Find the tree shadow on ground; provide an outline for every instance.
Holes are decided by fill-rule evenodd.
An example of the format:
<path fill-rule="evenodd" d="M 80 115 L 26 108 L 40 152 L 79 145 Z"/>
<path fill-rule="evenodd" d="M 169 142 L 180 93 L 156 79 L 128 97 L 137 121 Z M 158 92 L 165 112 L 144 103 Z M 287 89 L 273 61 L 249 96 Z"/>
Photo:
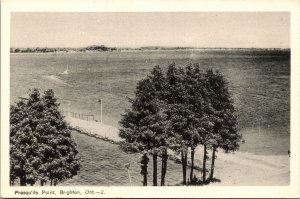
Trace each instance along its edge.
<path fill-rule="evenodd" d="M 187 186 L 202 186 L 207 185 L 211 183 L 220 183 L 221 181 L 220 179 L 214 178 L 210 178 L 205 180 L 204 182 L 200 179 L 196 177 L 195 176 L 192 180 L 187 182 Z"/>

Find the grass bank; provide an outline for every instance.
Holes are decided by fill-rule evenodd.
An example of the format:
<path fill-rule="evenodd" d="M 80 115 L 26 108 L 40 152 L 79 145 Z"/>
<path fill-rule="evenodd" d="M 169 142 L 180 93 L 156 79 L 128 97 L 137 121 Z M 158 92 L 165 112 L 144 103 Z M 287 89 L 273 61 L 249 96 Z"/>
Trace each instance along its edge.
<path fill-rule="evenodd" d="M 140 166 L 141 154 L 127 154 L 121 151 L 117 145 L 92 136 L 73 131 L 72 135 L 75 140 L 79 152 L 79 156 L 81 164 L 81 169 L 78 175 L 71 179 L 59 185 L 68 186 L 130 186 L 127 171 L 123 165 L 127 163 L 131 163 L 131 178 L 133 186 L 142 186 L 142 177 L 140 173 Z M 268 186 L 277 185 L 288 185 L 290 179 L 289 156 L 269 156 L 257 155 L 245 153 L 227 154 L 219 152 L 216 162 L 215 177 L 222 181 L 219 183 L 211 183 L 212 186 L 237 186 L 264 185 Z M 181 164 L 177 163 L 169 159 L 166 178 L 166 185 L 180 185 L 182 179 Z M 148 167 L 148 185 L 152 185 L 152 160 L 150 159 Z M 201 165 L 201 160 L 198 159 L 202 153 L 200 146 L 196 154 L 196 165 Z M 160 179 L 160 164 L 158 167 L 158 179 Z M 200 177 L 200 171 L 195 170 L 195 174 Z"/>

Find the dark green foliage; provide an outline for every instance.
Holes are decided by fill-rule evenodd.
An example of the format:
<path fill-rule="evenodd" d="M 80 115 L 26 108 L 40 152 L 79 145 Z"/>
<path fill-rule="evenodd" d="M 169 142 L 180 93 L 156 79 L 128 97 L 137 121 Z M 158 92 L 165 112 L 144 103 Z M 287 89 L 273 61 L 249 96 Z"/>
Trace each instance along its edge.
<path fill-rule="evenodd" d="M 120 123 L 122 127 L 120 130 L 120 137 L 124 138 L 127 143 L 131 144 L 135 142 L 140 143 L 141 147 L 140 149 L 150 150 L 153 148 L 157 148 L 161 146 L 165 140 L 160 138 L 159 136 L 164 133 L 164 120 L 165 114 L 161 111 L 160 107 L 162 104 L 161 99 L 162 86 L 164 81 L 163 76 L 157 77 L 156 75 L 160 73 L 160 68 L 158 67 L 153 70 L 151 75 L 144 79 L 139 82 L 137 87 L 136 94 L 136 98 L 132 102 L 132 109 L 126 111 Z"/>
<path fill-rule="evenodd" d="M 10 107 L 10 171 L 11 183 L 13 184 L 16 179 L 20 179 L 20 185 L 24 186 L 28 184 L 32 185 L 39 181 L 43 186 L 46 182 L 50 182 L 50 185 L 55 185 L 77 174 L 79 167 L 79 162 L 76 158 L 77 151 L 76 146 L 71 137 L 71 132 L 59 110 L 59 104 L 56 99 L 52 90 L 47 90 L 42 97 L 37 89 L 32 89 L 29 93 L 28 99 L 22 99 Z"/>
<path fill-rule="evenodd" d="M 239 148 L 239 143 L 241 140 L 241 136 L 238 132 L 237 125 L 237 119 L 235 113 L 235 109 L 233 105 L 233 101 L 229 92 L 228 86 L 228 82 L 224 78 L 218 71 L 214 73 L 211 69 L 206 72 L 206 77 L 208 85 L 207 86 L 209 89 L 209 98 L 211 99 L 212 105 L 214 111 L 211 115 L 214 123 L 210 144 L 214 146 L 220 147 L 227 152 L 234 151 Z"/>
<path fill-rule="evenodd" d="M 195 74 L 191 71 L 186 72 L 183 68 L 177 67 L 173 64 L 169 65 L 166 74 L 167 84 L 164 99 L 167 105 L 167 109 L 166 112 L 168 116 L 168 120 L 171 127 L 169 128 L 172 133 L 175 140 L 175 144 L 170 146 L 170 148 L 178 153 L 181 153 L 181 161 L 183 172 L 183 184 L 186 184 L 187 162 L 187 157 L 188 147 L 195 148 L 198 143 L 200 138 L 195 125 L 196 120 L 196 115 L 194 110 L 193 99 L 197 102 L 196 97 L 193 96 L 196 92 L 192 89 L 196 82 L 194 79 L 189 77 Z M 190 172 L 193 172 L 193 166 Z M 199 111 L 197 114 L 201 114 Z"/>
<path fill-rule="evenodd" d="M 234 151 L 238 149 L 242 138 L 238 131 L 237 126 L 237 119 L 235 113 L 235 109 L 233 105 L 233 101 L 229 92 L 228 86 L 228 82 L 225 80 L 224 76 L 217 71 L 213 73 L 213 70 L 207 70 L 205 75 L 208 91 L 208 95 L 211 101 L 212 111 L 209 115 L 211 120 L 214 124 L 212 129 L 209 130 L 209 134 L 208 145 L 213 151 L 212 156 L 212 160 L 210 178 L 212 181 L 214 172 L 215 160 L 215 154 L 218 148 L 222 149 L 226 152 Z"/>
<path fill-rule="evenodd" d="M 127 110 L 120 122 L 121 127 L 119 135 L 120 137 L 125 139 L 121 146 L 122 149 L 128 152 L 141 152 L 143 151 L 148 152 L 153 155 L 154 166 L 153 167 L 153 185 L 157 186 L 157 157 L 165 146 L 168 146 L 171 141 L 170 136 L 167 135 L 167 128 L 166 115 L 163 108 L 164 104 L 162 98 L 164 90 L 164 85 L 165 79 L 159 66 L 156 66 L 152 71 L 150 75 L 138 83 L 136 91 L 136 96 L 134 100 L 131 100 L 132 106 L 131 110 Z"/>
<path fill-rule="evenodd" d="M 137 152 L 145 151 L 149 152 L 153 155 L 154 167 L 153 185 L 157 185 L 156 177 L 157 159 L 158 154 L 162 159 L 162 166 L 161 185 L 164 185 L 164 181 L 168 156 L 167 151 L 168 148 L 181 155 L 181 160 L 183 176 L 183 184 L 187 183 L 186 175 L 187 171 L 187 155 L 190 148 L 191 150 L 191 161 L 190 181 L 195 180 L 194 169 L 194 156 L 196 147 L 200 144 L 204 146 L 202 182 L 206 184 L 206 173 L 207 175 L 206 163 L 209 158 L 207 155 L 207 150 L 213 149 L 213 158 L 210 178 L 213 179 L 213 172 L 217 148 L 221 148 L 228 152 L 238 149 L 241 137 L 237 130 L 237 121 L 235 115 L 235 111 L 228 88 L 228 84 L 220 73 L 209 70 L 203 72 L 198 64 L 191 64 L 183 68 L 177 66 L 173 63 L 168 66 L 165 76 L 158 66 L 154 68 L 149 76 L 139 82 L 137 87 L 135 99 L 131 100 L 132 106 L 132 110 L 127 110 L 120 123 L 122 127 L 120 131 L 120 136 L 126 140 L 121 147 L 126 151 Z"/>

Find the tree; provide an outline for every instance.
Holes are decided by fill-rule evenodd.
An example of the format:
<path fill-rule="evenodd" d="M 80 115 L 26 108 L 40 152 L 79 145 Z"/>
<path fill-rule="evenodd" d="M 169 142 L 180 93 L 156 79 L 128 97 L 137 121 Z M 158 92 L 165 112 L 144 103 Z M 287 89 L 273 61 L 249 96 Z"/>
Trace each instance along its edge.
<path fill-rule="evenodd" d="M 230 94 L 228 87 L 228 83 L 222 74 L 217 71 L 215 73 L 212 69 L 208 69 L 205 74 L 208 91 L 208 95 L 210 99 L 213 110 L 212 119 L 214 124 L 211 130 L 210 135 L 210 146 L 212 150 L 212 159 L 210 175 L 210 180 L 213 180 L 214 171 L 216 155 L 215 154 L 218 148 L 222 148 L 226 152 L 236 151 L 239 147 L 240 142 L 242 138 L 241 134 L 238 132 L 237 125 L 238 125 L 237 120 L 235 113 L 235 109 L 233 105 L 233 101 Z"/>
<path fill-rule="evenodd" d="M 202 119 L 205 113 L 204 109 L 207 99 L 205 95 L 206 93 L 206 89 L 204 83 L 204 78 L 200 68 L 199 64 L 190 64 L 185 67 L 185 78 L 184 85 L 185 83 L 186 103 L 186 107 L 189 111 L 190 123 L 187 133 L 188 132 L 189 147 L 191 148 L 191 160 L 190 179 L 191 183 L 194 183 L 194 160 L 195 150 L 198 145 L 203 142 L 204 127 L 203 129 Z"/>
<path fill-rule="evenodd" d="M 122 145 L 124 150 L 138 152 L 150 152 L 153 157 L 153 185 L 157 186 L 157 157 L 160 156 L 162 160 L 161 186 L 165 185 L 165 179 L 168 155 L 168 149 L 173 150 L 181 155 L 181 159 L 183 179 L 183 184 L 186 185 L 187 181 L 187 157 L 190 147 L 191 151 L 191 160 L 190 181 L 194 182 L 194 161 L 195 149 L 200 143 L 204 149 L 202 167 L 202 183 L 208 183 L 206 175 L 208 171 L 206 165 L 209 158 L 207 154 L 209 149 L 213 149 L 211 173 L 210 178 L 212 178 L 217 149 L 221 148 L 227 152 L 232 151 L 237 149 L 241 138 L 237 131 L 237 124 L 233 105 L 225 78 L 218 73 L 213 73 L 210 69 L 205 72 L 200 70 L 199 64 L 191 64 L 185 67 L 177 67 L 174 62 L 168 66 L 165 75 L 158 66 L 154 67 L 149 76 L 139 82 L 137 87 L 135 99 L 130 101 L 132 105 L 131 110 L 127 110 L 120 123 L 122 127 L 120 131 L 120 137 L 126 139 Z"/>
<path fill-rule="evenodd" d="M 79 162 L 76 156 L 77 154 L 76 145 L 72 139 L 70 130 L 62 115 L 59 110 L 59 104 L 56 99 L 52 90 L 47 90 L 42 97 L 37 89 L 31 89 L 29 93 L 28 99 L 22 99 L 15 104 L 11 106 L 10 111 L 10 169 L 11 167 L 10 174 L 12 184 L 19 177 L 21 187 L 28 184 L 33 185 L 38 181 L 43 185 L 50 180 L 50 185 L 56 185 L 61 182 L 76 175 L 79 168 Z"/>
<path fill-rule="evenodd" d="M 165 79 L 159 66 L 156 66 L 151 72 L 151 74 L 144 79 L 139 81 L 135 93 L 135 98 L 130 100 L 131 104 L 131 109 L 126 111 L 120 122 L 121 128 L 119 134 L 121 138 L 125 139 L 121 146 L 122 149 L 126 151 L 139 152 L 148 152 L 152 155 L 153 161 L 153 185 L 157 187 L 157 158 L 168 144 L 168 139 L 166 125 L 166 118 L 163 107 L 165 103 L 161 100 L 161 96 L 163 96 Z"/>
<path fill-rule="evenodd" d="M 190 112 L 186 107 L 184 81 L 184 72 L 182 68 L 175 66 L 175 63 L 171 63 L 168 67 L 166 74 L 166 89 L 164 99 L 167 105 L 166 113 L 168 117 L 167 118 L 171 125 L 171 129 L 169 129 L 173 132 L 175 139 L 176 145 L 171 146 L 171 150 L 172 149 L 181 154 L 181 160 L 183 176 L 183 184 L 185 185 L 187 181 L 186 179 L 187 163 L 188 144 L 189 140 L 187 136 L 187 130 L 189 123 L 188 119 Z"/>

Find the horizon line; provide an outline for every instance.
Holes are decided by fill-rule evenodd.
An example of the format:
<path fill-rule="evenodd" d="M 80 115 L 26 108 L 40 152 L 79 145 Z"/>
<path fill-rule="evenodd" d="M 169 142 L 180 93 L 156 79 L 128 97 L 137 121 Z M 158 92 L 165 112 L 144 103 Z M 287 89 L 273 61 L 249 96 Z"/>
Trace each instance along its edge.
<path fill-rule="evenodd" d="M 129 47 L 125 47 L 109 46 L 102 44 L 99 45 L 95 44 L 91 44 L 93 45 L 89 45 L 78 47 L 66 47 L 68 46 L 62 47 L 56 47 L 38 46 L 31 46 L 33 47 L 27 46 L 22 47 L 14 46 L 9 47 L 12 48 L 84 48 L 92 46 L 104 46 L 109 48 L 126 49 L 126 48 L 131 49 L 148 48 L 152 48 L 156 47 L 161 48 L 181 48 L 200 49 L 289 49 L 292 47 L 204 47 L 186 46 L 169 46 L 151 45 L 147 46 Z"/>

